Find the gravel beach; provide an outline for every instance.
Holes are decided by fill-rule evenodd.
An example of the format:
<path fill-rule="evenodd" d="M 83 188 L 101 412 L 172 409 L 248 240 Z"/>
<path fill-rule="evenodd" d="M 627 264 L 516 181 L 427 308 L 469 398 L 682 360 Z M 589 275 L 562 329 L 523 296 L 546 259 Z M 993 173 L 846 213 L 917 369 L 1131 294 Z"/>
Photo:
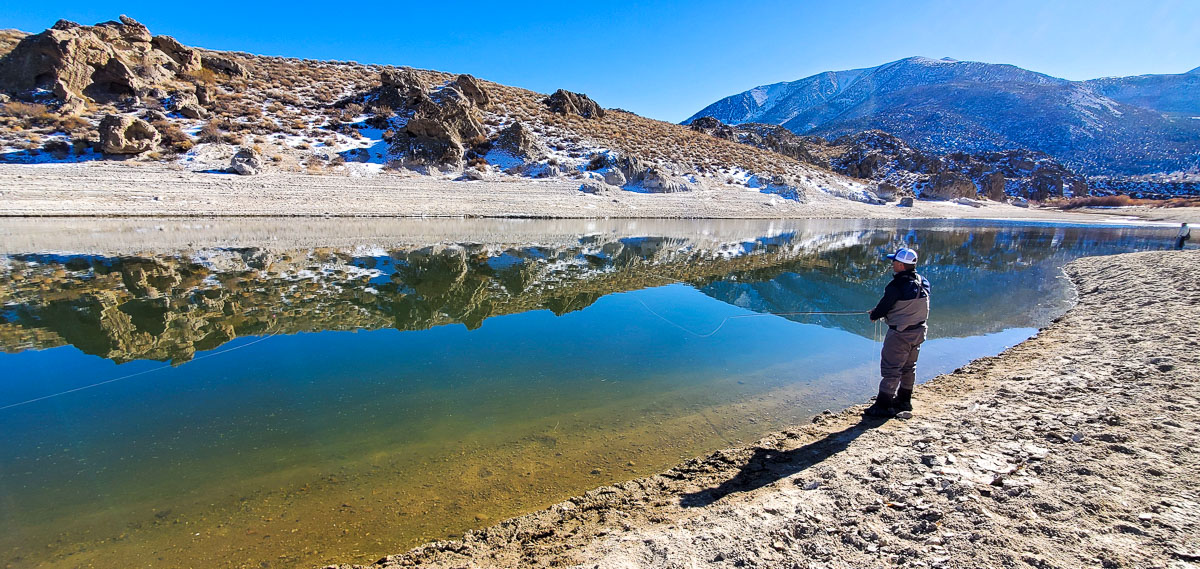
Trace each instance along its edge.
<path fill-rule="evenodd" d="M 1080 294 L 1077 306 L 1031 339 L 996 356 L 981 359 L 920 386 L 914 395 L 915 416 L 909 420 L 861 420 L 861 407 L 814 417 L 812 424 L 777 433 L 748 446 L 722 450 L 657 475 L 599 488 L 539 512 L 466 534 L 462 540 L 432 543 L 379 561 L 374 567 L 830 567 L 1193 567 L 1200 559 L 1200 497 L 1195 484 L 1200 406 L 1195 390 L 1200 362 L 1200 251 L 1139 253 L 1080 259 L 1066 269 Z"/>

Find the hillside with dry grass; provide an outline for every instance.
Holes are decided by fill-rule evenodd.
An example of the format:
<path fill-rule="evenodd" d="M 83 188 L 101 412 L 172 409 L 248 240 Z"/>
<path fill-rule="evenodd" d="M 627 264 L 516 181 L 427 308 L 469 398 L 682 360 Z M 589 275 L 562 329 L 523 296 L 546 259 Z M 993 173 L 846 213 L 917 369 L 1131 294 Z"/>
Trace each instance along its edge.
<path fill-rule="evenodd" d="M 700 188 L 755 189 L 803 202 L 813 190 L 870 202 L 878 198 L 864 186 L 783 154 L 718 138 L 681 126 L 602 107 L 581 94 L 561 92 L 551 96 L 466 76 L 400 67 L 265 56 L 188 47 L 167 36 L 155 36 L 135 20 L 122 16 L 121 20 L 88 26 L 62 21 L 38 35 L 7 32 L 0 41 L 5 54 L 0 65 L 0 161 L 26 163 L 113 160 L 155 162 L 190 171 L 299 172 L 317 175 L 432 175 L 463 179 L 513 177 L 577 179 L 589 194 L 625 190 L 650 193 L 688 191 Z"/>

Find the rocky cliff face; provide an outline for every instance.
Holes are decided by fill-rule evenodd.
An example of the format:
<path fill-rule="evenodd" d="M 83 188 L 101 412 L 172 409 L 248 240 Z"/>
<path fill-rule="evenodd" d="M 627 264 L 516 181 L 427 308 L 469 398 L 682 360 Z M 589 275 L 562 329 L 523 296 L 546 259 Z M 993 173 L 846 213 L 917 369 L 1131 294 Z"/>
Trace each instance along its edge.
<path fill-rule="evenodd" d="M 1189 117 L 1200 115 L 1200 76 L 1195 73 L 1071 82 L 1011 66 L 914 57 L 867 69 L 823 73 L 793 82 L 758 87 L 710 105 L 685 122 L 709 115 L 729 124 L 756 122 L 781 125 L 798 134 L 820 135 L 830 140 L 868 130 L 881 130 L 892 133 L 923 152 L 942 154 L 954 152 L 974 153 L 1026 149 L 1045 154 L 1083 174 L 1131 175 L 1186 170 L 1200 165 L 1200 122 Z"/>

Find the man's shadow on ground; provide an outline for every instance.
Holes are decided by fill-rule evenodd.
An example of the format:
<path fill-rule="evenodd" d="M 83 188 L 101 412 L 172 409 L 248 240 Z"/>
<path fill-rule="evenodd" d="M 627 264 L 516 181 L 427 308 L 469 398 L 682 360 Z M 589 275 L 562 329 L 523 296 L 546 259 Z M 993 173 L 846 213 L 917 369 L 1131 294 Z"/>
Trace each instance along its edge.
<path fill-rule="evenodd" d="M 752 456 L 736 475 L 717 486 L 680 496 L 681 507 L 702 507 L 710 505 L 732 493 L 751 491 L 802 471 L 847 448 L 850 443 L 867 430 L 882 425 L 884 420 L 864 417 L 857 423 L 837 432 L 831 433 L 821 439 L 789 451 L 756 448 Z"/>

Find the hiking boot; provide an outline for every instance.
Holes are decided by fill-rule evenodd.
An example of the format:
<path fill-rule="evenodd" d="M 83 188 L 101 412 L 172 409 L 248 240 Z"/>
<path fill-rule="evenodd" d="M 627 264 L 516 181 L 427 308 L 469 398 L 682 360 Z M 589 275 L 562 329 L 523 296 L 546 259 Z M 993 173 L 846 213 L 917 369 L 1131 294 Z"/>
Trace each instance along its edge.
<path fill-rule="evenodd" d="M 891 418 L 895 416 L 895 411 L 892 407 L 894 399 L 891 395 L 880 393 L 876 398 L 874 402 L 871 406 L 864 410 L 863 414 L 868 417 L 885 418 Z"/>
<path fill-rule="evenodd" d="M 913 411 L 911 400 L 913 390 L 911 389 L 900 388 L 893 402 L 894 409 L 898 412 L 902 412 L 906 411 L 911 412 Z"/>

